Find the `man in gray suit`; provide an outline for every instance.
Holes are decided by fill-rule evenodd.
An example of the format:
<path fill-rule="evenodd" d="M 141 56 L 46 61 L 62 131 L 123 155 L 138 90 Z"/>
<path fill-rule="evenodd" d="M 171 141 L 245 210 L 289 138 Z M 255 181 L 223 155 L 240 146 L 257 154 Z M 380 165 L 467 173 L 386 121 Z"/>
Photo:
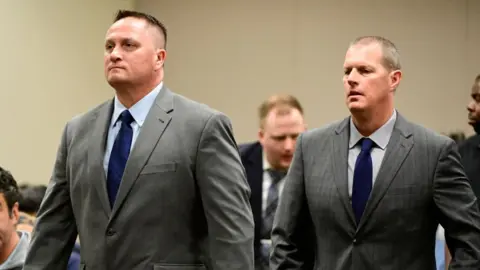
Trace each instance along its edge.
<path fill-rule="evenodd" d="M 120 11 L 106 35 L 105 52 L 105 74 L 108 82 L 116 91 L 115 98 L 70 121 L 65 128 L 50 183 L 40 209 L 34 235 L 24 268 L 26 270 L 65 270 L 78 231 L 81 245 L 81 269 L 94 270 L 142 270 L 146 269 L 163 270 L 223 270 L 232 269 L 245 270 L 254 269 L 253 243 L 254 231 L 253 218 L 249 201 L 250 192 L 231 128 L 230 120 L 223 114 L 172 92 L 163 85 L 166 35 L 165 27 L 152 16 L 134 11 Z"/>
<path fill-rule="evenodd" d="M 359 38 L 352 43 L 346 54 L 343 79 L 347 106 L 351 113 L 350 117 L 326 127 L 305 132 L 299 137 L 293 161 L 288 173 L 276 215 L 272 234 L 273 248 L 271 256 L 271 269 L 386 270 L 418 270 L 435 269 L 434 247 L 436 230 L 439 223 L 445 228 L 447 243 L 453 255 L 451 269 L 480 269 L 480 216 L 475 197 L 463 170 L 455 143 L 450 139 L 407 121 L 394 108 L 394 93 L 402 77 L 397 49 L 393 43 L 382 37 L 371 36 Z"/>

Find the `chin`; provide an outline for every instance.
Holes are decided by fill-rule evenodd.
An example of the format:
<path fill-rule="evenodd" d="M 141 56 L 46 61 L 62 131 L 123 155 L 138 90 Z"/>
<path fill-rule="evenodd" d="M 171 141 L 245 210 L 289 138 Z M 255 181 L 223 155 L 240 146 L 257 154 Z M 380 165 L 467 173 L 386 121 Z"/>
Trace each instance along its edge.
<path fill-rule="evenodd" d="M 364 105 L 357 102 L 351 102 L 347 104 L 348 109 L 352 112 L 358 112 L 363 111 L 365 110 L 365 106 Z"/>
<path fill-rule="evenodd" d="M 126 79 L 116 76 L 109 76 L 108 78 L 107 76 L 107 81 L 111 86 L 120 85 L 126 83 L 127 81 Z"/>
<path fill-rule="evenodd" d="M 286 160 L 282 161 L 280 165 L 281 165 L 283 169 L 288 170 L 289 166 L 290 167 L 292 161 L 291 159 L 287 161 Z"/>

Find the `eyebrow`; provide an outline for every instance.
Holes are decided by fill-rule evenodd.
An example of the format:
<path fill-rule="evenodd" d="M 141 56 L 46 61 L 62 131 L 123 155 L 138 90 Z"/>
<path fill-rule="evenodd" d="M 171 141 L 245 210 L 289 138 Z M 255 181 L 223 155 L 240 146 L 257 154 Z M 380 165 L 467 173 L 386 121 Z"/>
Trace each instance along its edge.
<path fill-rule="evenodd" d="M 119 41 L 123 42 L 127 41 L 136 43 L 137 41 L 134 39 L 130 37 L 127 37 L 123 38 L 121 37 L 116 39 L 114 38 L 110 38 L 106 39 L 105 43 L 115 43 L 115 40 L 121 40 Z"/>

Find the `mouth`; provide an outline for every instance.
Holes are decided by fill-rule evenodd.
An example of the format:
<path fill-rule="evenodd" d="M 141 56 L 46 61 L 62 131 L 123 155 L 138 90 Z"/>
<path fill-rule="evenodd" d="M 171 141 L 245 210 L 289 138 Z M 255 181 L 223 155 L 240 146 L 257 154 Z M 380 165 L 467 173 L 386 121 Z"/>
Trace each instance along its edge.
<path fill-rule="evenodd" d="M 364 95 L 360 92 L 352 90 L 353 91 L 350 91 L 348 95 L 349 97 L 354 96 L 362 96 Z"/>

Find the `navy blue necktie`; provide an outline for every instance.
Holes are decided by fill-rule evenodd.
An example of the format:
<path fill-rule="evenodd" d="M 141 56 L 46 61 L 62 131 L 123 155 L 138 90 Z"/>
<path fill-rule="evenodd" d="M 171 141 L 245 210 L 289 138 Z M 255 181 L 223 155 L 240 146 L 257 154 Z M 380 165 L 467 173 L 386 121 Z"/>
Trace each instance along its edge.
<path fill-rule="evenodd" d="M 352 193 L 352 206 L 356 220 L 358 225 L 362 216 L 368 200 L 372 189 L 373 177 L 373 171 L 372 160 L 370 152 L 374 144 L 372 140 L 368 138 L 364 138 L 360 141 L 361 143 L 361 151 L 357 158 L 354 171 Z"/>
<path fill-rule="evenodd" d="M 119 119 L 121 122 L 121 126 L 112 148 L 108 167 L 107 180 L 107 190 L 110 203 L 111 207 L 113 207 L 125 168 L 130 152 L 133 134 L 131 124 L 134 120 L 132 116 L 128 110 L 126 110 L 121 113 Z"/>

